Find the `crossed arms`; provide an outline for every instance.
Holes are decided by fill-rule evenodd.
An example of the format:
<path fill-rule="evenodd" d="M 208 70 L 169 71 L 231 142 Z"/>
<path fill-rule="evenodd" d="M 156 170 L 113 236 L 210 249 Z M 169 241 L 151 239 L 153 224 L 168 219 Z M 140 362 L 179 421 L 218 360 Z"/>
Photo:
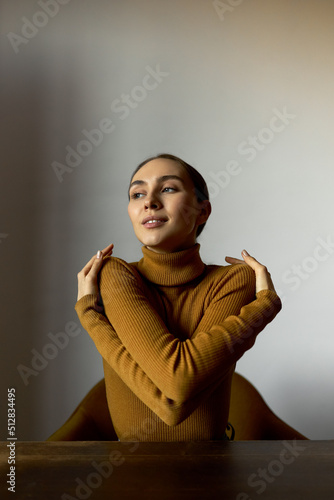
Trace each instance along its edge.
<path fill-rule="evenodd" d="M 131 266 L 125 262 L 115 258 L 107 258 L 104 263 L 101 274 L 100 289 L 104 307 L 104 312 L 99 306 L 97 293 L 84 294 L 77 302 L 76 309 L 81 322 L 92 338 L 100 354 L 135 394 L 168 425 L 176 425 L 189 416 L 194 410 L 221 382 L 233 365 L 254 343 L 257 335 L 274 318 L 281 308 L 280 300 L 273 290 L 265 289 L 258 292 L 255 300 L 247 304 L 254 293 L 254 272 L 247 266 L 232 266 L 229 270 L 230 277 L 216 292 L 197 328 L 190 338 L 182 341 L 170 332 L 147 298 L 139 273 Z M 236 306 L 235 294 L 238 294 L 240 306 Z"/>

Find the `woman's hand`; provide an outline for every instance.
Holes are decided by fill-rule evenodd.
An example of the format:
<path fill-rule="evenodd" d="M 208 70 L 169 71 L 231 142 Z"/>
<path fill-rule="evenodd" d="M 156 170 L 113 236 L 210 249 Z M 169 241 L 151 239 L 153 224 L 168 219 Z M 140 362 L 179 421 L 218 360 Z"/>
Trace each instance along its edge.
<path fill-rule="evenodd" d="M 259 263 L 255 258 L 251 256 L 244 249 L 241 254 L 244 260 L 242 260 L 230 257 L 226 257 L 225 259 L 228 263 L 232 264 L 236 264 L 240 263 L 249 265 L 254 271 L 256 276 L 256 293 L 262 290 L 271 290 L 276 292 L 271 278 L 270 274 L 265 266 Z"/>
<path fill-rule="evenodd" d="M 112 255 L 113 245 L 112 243 L 103 250 L 97 252 L 97 255 L 93 256 L 90 260 L 81 271 L 77 274 L 78 280 L 78 293 L 77 300 L 80 300 L 84 295 L 94 294 L 98 295 L 99 293 L 98 285 L 97 280 L 98 274 L 102 266 L 103 257 L 110 256 Z"/>

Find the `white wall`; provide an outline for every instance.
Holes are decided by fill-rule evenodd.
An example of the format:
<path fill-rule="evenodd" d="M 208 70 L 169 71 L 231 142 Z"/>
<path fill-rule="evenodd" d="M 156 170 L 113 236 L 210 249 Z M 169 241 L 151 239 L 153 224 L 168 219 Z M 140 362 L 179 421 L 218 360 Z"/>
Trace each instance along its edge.
<path fill-rule="evenodd" d="M 271 325 L 261 334 L 254 348 L 239 361 L 237 370 L 249 378 L 281 417 L 312 439 L 333 439 L 334 322 L 333 317 L 334 236 L 333 215 L 333 84 L 334 4 L 329 0 L 225 0 L 228 8 L 217 11 L 210 0 L 136 0 L 108 1 L 64 0 L 57 13 L 39 15 L 44 0 L 1 0 L 1 116 L 4 147 L 0 188 L 1 220 L 0 231 L 2 334 L 1 354 L 3 401 L 8 387 L 17 388 L 17 437 L 26 440 L 43 440 L 63 422 L 94 383 L 103 376 L 101 359 L 85 331 L 74 337 L 64 336 L 69 341 L 65 349 L 47 347 L 52 341 L 48 334 L 63 331 L 70 321 L 80 327 L 74 308 L 76 297 L 76 274 L 95 251 L 113 241 L 116 255 L 133 262 L 141 257 L 140 245 L 132 234 L 126 211 L 128 181 L 135 166 L 147 156 L 164 151 L 179 155 L 199 169 L 209 182 L 214 214 L 201 238 L 201 254 L 205 262 L 223 264 L 225 255 L 238 255 L 244 247 L 269 267 L 285 308 Z M 81 160 L 80 164 L 58 178 L 51 164 L 56 161 L 65 165 L 66 146 L 74 148 L 85 138 L 81 130 L 93 130 L 107 117 L 115 129 L 103 135 L 103 141 Z M 54 357 L 23 381 L 17 366 L 32 368 L 33 348 Z M 115 100 L 133 93 L 126 112 Z M 164 76 L 153 78 L 145 75 L 160 68 Z M 23 17 L 41 26 L 37 29 L 29 27 Z M 318 241 L 330 241 L 329 247 L 320 249 Z M 233 160 L 234 175 L 226 176 Z M 144 85 L 156 88 L 147 91 L 136 87 Z M 257 136 L 255 148 L 247 143 Z"/>

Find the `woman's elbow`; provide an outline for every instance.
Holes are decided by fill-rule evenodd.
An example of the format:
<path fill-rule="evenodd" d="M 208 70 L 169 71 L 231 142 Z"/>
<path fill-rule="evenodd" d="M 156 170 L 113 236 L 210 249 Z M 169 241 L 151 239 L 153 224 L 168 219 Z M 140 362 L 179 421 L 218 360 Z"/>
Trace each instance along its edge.
<path fill-rule="evenodd" d="M 167 383 L 163 391 L 166 398 L 166 401 L 170 402 L 172 407 L 181 407 L 185 405 L 189 399 L 191 399 L 194 395 L 194 384 L 188 379 L 190 378 L 183 375 L 181 377 L 175 376 Z"/>
<path fill-rule="evenodd" d="M 191 412 L 187 411 L 186 405 L 182 404 L 176 404 L 175 402 L 169 401 L 169 403 L 162 406 L 155 411 L 158 417 L 167 425 L 171 427 L 177 426 L 182 422 L 189 416 Z"/>

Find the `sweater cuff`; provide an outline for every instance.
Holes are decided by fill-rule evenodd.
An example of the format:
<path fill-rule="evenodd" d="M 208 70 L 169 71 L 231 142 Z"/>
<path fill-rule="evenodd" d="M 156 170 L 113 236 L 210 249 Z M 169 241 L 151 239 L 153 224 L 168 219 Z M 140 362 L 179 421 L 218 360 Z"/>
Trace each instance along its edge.
<path fill-rule="evenodd" d="M 82 315 L 84 314 L 89 310 L 93 309 L 100 313 L 104 310 L 101 304 L 99 303 L 98 296 L 94 294 L 87 294 L 77 301 L 75 305 L 75 309 L 78 315 Z"/>
<path fill-rule="evenodd" d="M 282 308 L 282 303 L 280 298 L 277 294 L 276 292 L 266 289 L 268 290 L 262 290 L 256 293 L 256 299 L 257 299 L 266 303 L 271 305 L 272 306 L 275 312 L 275 316 Z"/>

